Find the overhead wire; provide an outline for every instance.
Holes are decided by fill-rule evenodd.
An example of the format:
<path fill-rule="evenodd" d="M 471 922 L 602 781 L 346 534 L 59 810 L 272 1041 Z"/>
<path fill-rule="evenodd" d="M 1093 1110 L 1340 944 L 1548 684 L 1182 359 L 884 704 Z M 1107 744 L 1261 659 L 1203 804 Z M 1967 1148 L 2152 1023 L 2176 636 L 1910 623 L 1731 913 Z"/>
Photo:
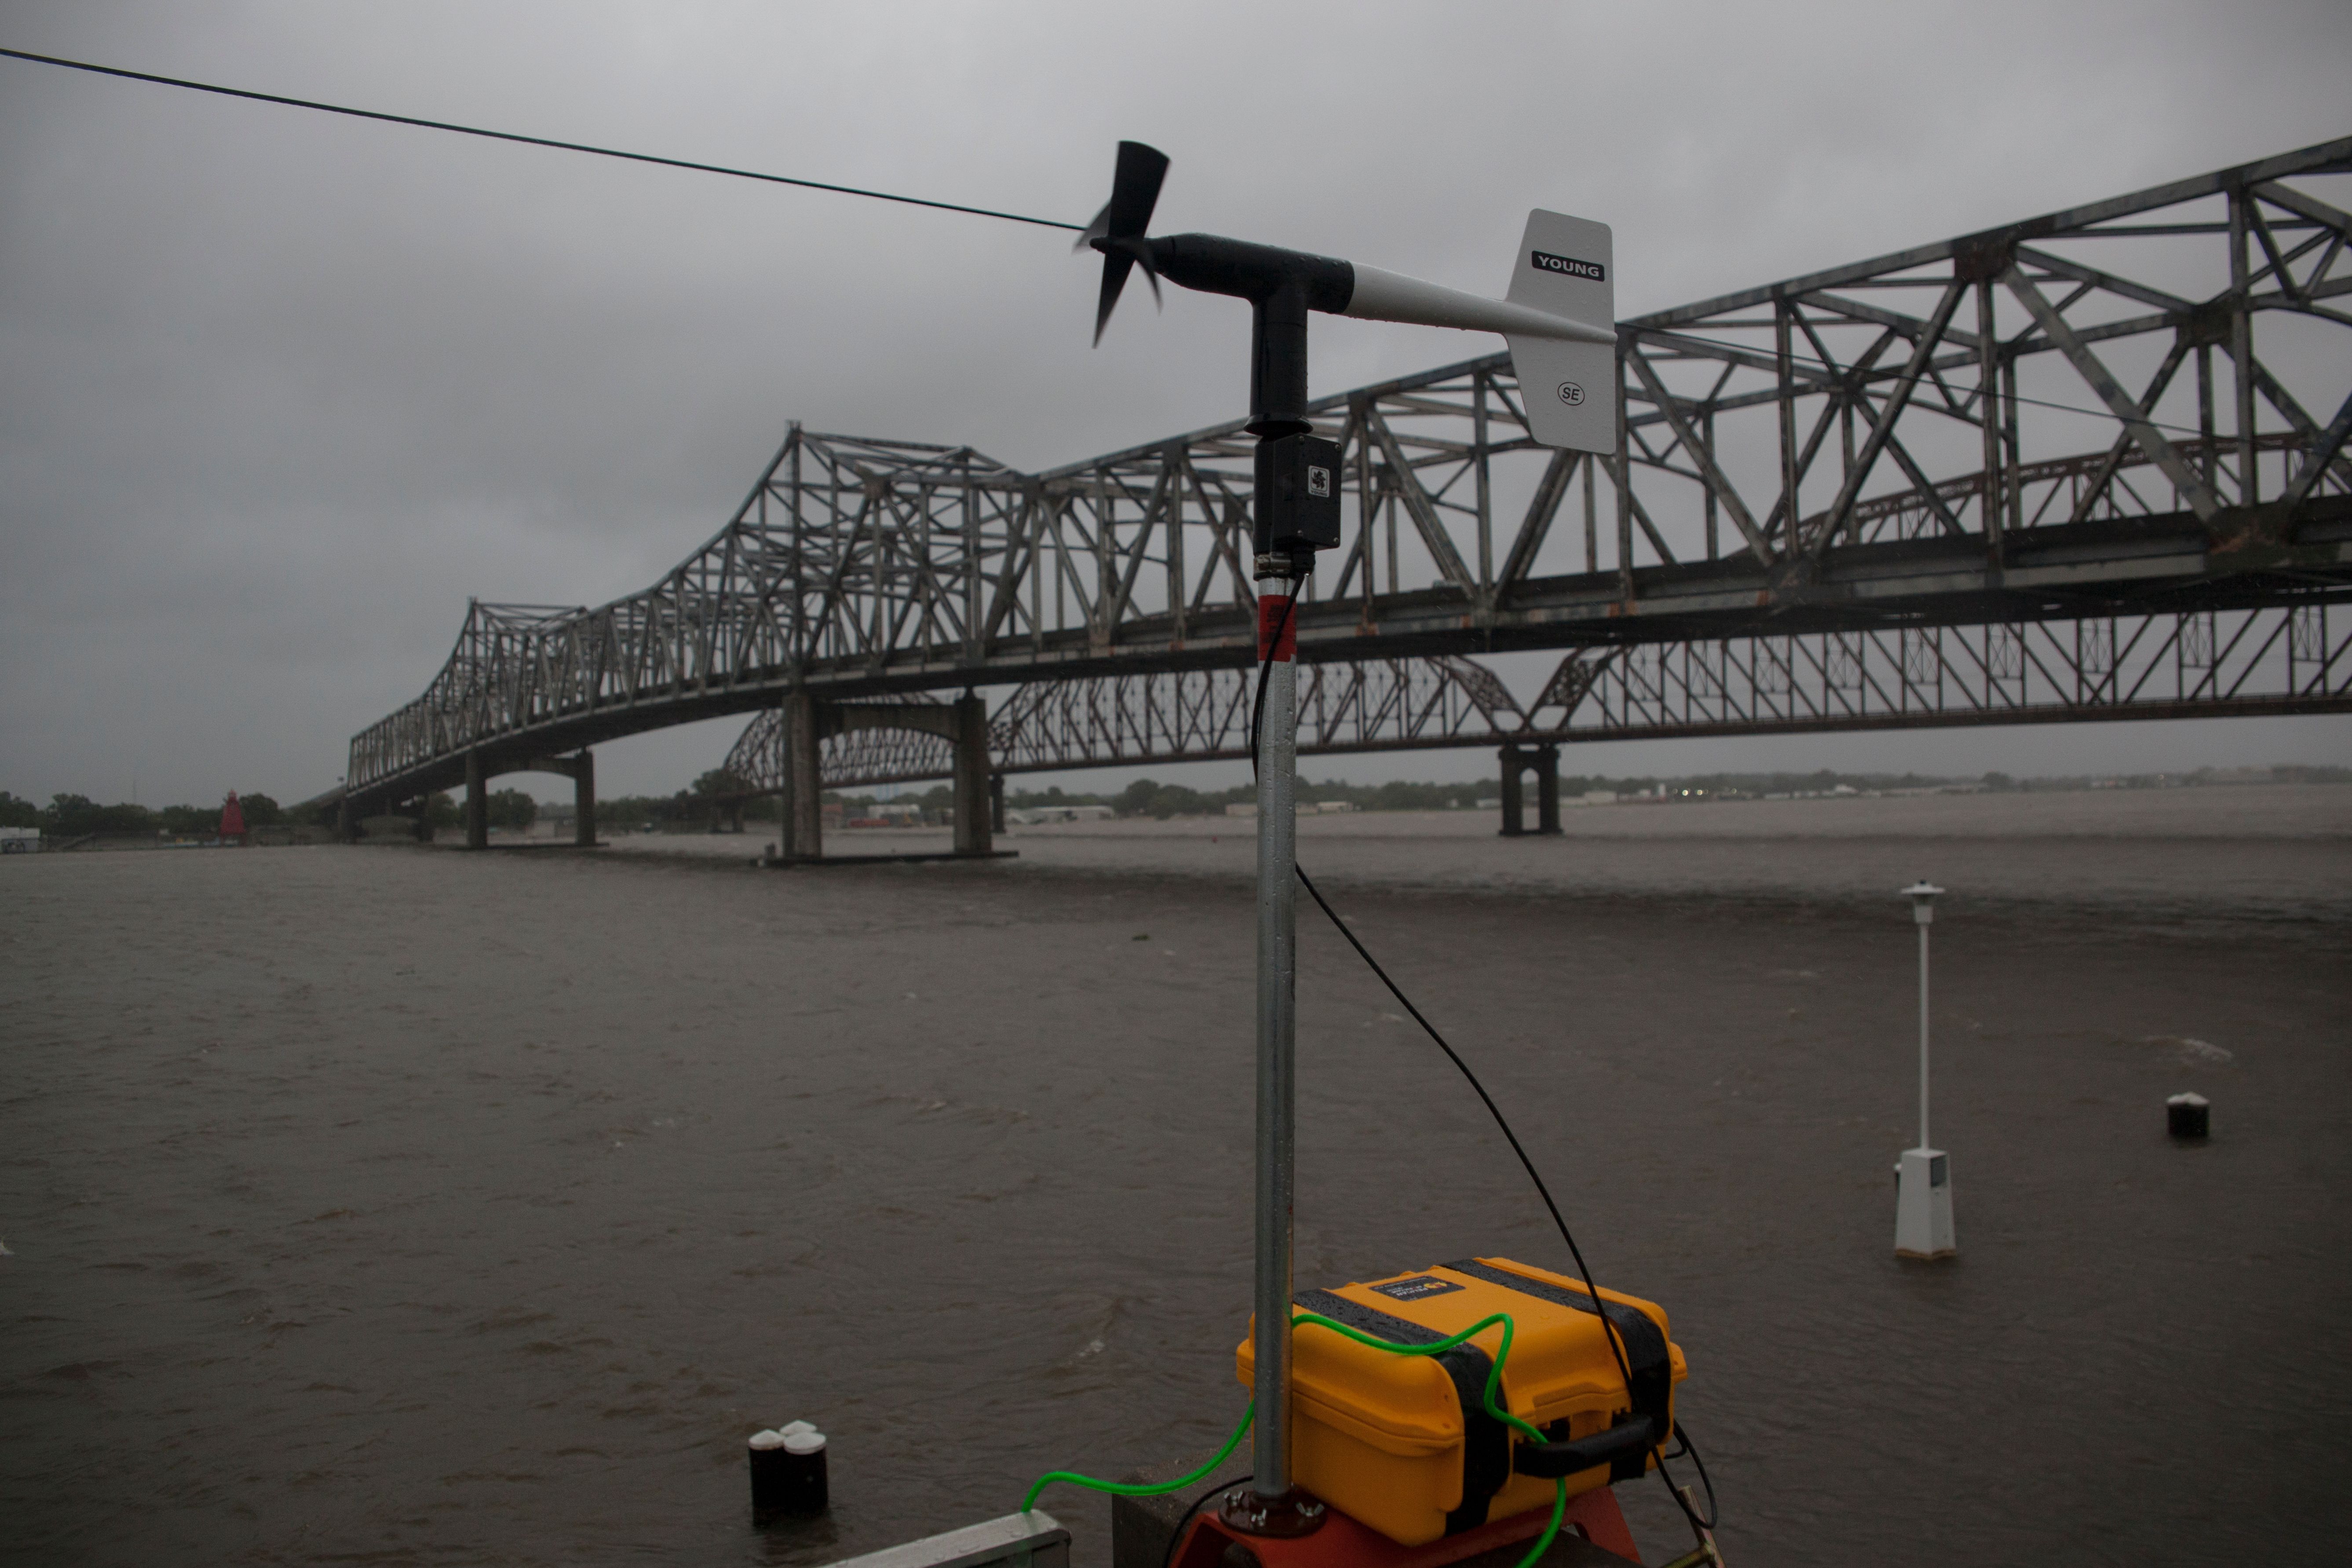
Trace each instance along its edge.
<path fill-rule="evenodd" d="M 742 179 L 996 219 L 1068 232 L 1086 232 L 1084 225 L 993 209 L 761 171 L 332 103 L 135 70 L 1 47 L 0 57 L 144 83 L 370 121 Z M 2115 414 L 2011 393 L 2013 402 L 2092 417 L 2115 418 Z M 1692 342 L 1748 352 L 1748 345 L 1680 331 L 1675 335 Z M 2200 429 L 2142 415 L 2140 418 L 2153 426 L 2186 435 L 2200 435 Z M 1834 372 L 1841 368 L 1819 357 L 1791 353 L 1790 359 Z"/>
<path fill-rule="evenodd" d="M 0 47 L 0 57 L 144 83 L 370 121 L 772 184 L 1073 232 L 1086 232 L 1084 225 L 956 203 L 709 163 L 275 94 Z M 2085 408 L 2011 393 L 2013 402 L 2093 417 L 2115 418 L 2114 411 Z M 1749 346 L 1685 331 L 1675 335 L 1693 342 L 1749 353 Z M 2148 425 L 2185 435 L 2201 435 L 2200 429 L 2141 415 Z M 1841 367 L 1815 356 L 1791 353 L 1790 359 L 1836 373 Z"/>
<path fill-rule="evenodd" d="M 1085 226 L 1004 211 L 702 162 L 291 97 L 155 74 L 0 47 L 1 57 L 131 80 L 370 121 L 440 131 L 478 138 L 572 152 L 630 162 L 722 175 L 1068 231 L 1081 231 Z"/>

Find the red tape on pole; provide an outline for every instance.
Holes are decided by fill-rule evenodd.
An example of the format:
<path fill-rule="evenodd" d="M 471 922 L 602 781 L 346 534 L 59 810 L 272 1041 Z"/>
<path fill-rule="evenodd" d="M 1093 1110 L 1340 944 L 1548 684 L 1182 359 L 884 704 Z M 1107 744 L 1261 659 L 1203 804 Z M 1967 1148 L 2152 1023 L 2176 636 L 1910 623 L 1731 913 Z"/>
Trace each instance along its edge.
<path fill-rule="evenodd" d="M 1288 662 L 1295 658 L 1297 637 L 1297 622 L 1290 596 L 1263 593 L 1258 599 L 1258 657 L 1262 662 L 1269 658 L 1268 646 L 1277 626 L 1281 627 L 1281 641 L 1270 656 L 1275 661 Z"/>

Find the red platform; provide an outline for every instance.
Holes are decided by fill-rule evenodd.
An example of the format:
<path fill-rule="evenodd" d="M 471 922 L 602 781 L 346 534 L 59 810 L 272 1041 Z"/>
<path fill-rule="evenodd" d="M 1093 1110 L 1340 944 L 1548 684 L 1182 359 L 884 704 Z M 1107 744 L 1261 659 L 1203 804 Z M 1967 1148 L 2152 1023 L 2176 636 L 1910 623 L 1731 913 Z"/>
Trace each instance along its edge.
<path fill-rule="evenodd" d="M 1213 1507 L 1206 1508 L 1172 1559 L 1171 1568 L 1217 1568 L 1227 1542 L 1243 1542 L 1266 1568 L 1444 1568 L 1504 1547 L 1531 1542 L 1543 1532 L 1551 1516 L 1549 1509 L 1536 1510 L 1417 1546 L 1402 1546 L 1333 1509 L 1321 1528 L 1304 1537 L 1282 1538 L 1241 1535 L 1215 1518 Z M 1633 1536 L 1610 1488 L 1602 1487 L 1570 1498 L 1562 1522 L 1561 1534 L 1577 1533 L 1603 1550 L 1633 1563 L 1639 1560 Z"/>

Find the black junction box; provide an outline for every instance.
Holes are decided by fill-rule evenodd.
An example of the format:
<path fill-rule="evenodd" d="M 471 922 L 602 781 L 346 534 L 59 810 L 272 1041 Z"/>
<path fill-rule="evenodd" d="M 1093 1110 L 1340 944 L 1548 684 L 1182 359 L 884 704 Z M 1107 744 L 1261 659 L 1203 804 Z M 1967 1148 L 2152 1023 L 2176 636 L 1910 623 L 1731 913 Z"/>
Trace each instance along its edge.
<path fill-rule="evenodd" d="M 1255 450 L 1257 491 L 1265 500 L 1255 527 L 1255 546 L 1258 554 L 1292 552 L 1301 548 L 1318 550 L 1336 548 L 1340 542 L 1340 450 L 1337 444 L 1309 435 L 1291 435 L 1260 442 Z"/>

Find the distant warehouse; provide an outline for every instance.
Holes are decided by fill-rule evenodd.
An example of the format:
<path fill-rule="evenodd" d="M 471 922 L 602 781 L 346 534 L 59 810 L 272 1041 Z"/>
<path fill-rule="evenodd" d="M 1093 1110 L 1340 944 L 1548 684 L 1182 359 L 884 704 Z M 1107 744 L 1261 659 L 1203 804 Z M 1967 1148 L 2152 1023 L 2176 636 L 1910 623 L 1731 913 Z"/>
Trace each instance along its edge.
<path fill-rule="evenodd" d="M 1110 819 L 1115 816 L 1114 808 L 1107 805 L 1076 804 L 1041 805 L 1006 810 L 1005 816 L 1007 822 L 1021 825 L 1034 825 Z"/>

